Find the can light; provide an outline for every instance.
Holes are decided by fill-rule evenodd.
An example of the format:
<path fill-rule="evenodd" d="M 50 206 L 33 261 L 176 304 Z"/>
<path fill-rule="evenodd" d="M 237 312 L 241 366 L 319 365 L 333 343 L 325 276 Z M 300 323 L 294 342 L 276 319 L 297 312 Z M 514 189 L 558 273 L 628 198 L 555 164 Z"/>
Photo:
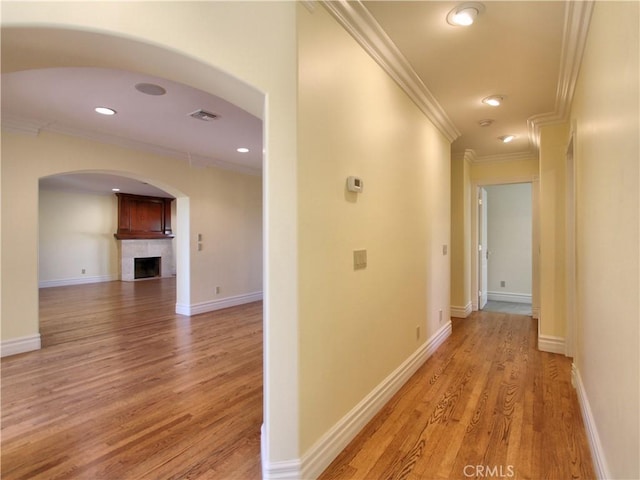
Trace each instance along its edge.
<path fill-rule="evenodd" d="M 501 95 L 492 95 L 482 99 L 482 103 L 486 104 L 487 105 L 495 107 L 500 106 L 505 98 L 505 96 Z"/>
<path fill-rule="evenodd" d="M 113 109 L 106 107 L 95 107 L 95 112 L 99 114 L 108 116 L 115 115 L 116 111 Z"/>
<path fill-rule="evenodd" d="M 237 148 L 237 152 L 242 153 L 248 153 L 249 151 L 249 149 L 245 147 L 239 147 L 241 148 Z"/>
<path fill-rule="evenodd" d="M 499 141 L 500 140 L 504 143 L 509 143 L 513 141 L 516 137 L 515 135 L 507 135 L 499 137 Z"/>
<path fill-rule="evenodd" d="M 457 26 L 468 26 L 472 25 L 480 13 L 484 12 L 485 7 L 482 3 L 476 2 L 468 2 L 459 5 L 450 11 L 447 16 L 447 21 L 450 25 Z"/>

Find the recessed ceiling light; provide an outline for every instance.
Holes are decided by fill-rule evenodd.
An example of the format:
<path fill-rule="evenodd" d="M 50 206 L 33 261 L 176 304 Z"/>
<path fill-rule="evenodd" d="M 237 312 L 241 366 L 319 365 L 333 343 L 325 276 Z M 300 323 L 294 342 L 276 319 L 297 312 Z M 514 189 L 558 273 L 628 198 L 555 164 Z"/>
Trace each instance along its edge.
<path fill-rule="evenodd" d="M 121 190 L 118 188 L 112 188 L 111 190 L 114 192 L 118 192 Z"/>
<path fill-rule="evenodd" d="M 108 116 L 117 114 L 115 113 L 117 112 L 113 109 L 106 107 L 97 107 L 93 110 L 98 113 L 102 115 L 106 115 Z"/>
<path fill-rule="evenodd" d="M 482 127 L 487 127 L 493 124 L 495 120 L 491 119 L 484 119 L 482 120 L 481 120 L 477 123 Z"/>
<path fill-rule="evenodd" d="M 514 140 L 517 137 L 514 135 L 504 135 L 506 136 L 497 137 L 504 143 L 508 143 Z"/>
<path fill-rule="evenodd" d="M 140 83 L 135 85 L 135 89 L 141 92 L 148 95 L 159 96 L 166 94 L 166 89 L 158 85 L 149 83 Z"/>
<path fill-rule="evenodd" d="M 496 106 L 500 106 L 505 97 L 504 95 L 494 95 L 486 97 L 481 101 L 484 103 L 488 105 L 496 107 Z"/>
<path fill-rule="evenodd" d="M 237 148 L 237 152 L 242 153 L 248 153 L 249 151 L 249 149 L 245 147 L 239 147 L 241 148 Z"/>
<path fill-rule="evenodd" d="M 468 2 L 459 5 L 450 11 L 447 16 L 447 21 L 450 25 L 457 26 L 469 26 L 473 24 L 478 14 L 484 12 L 485 7 L 482 3 L 476 2 Z"/>

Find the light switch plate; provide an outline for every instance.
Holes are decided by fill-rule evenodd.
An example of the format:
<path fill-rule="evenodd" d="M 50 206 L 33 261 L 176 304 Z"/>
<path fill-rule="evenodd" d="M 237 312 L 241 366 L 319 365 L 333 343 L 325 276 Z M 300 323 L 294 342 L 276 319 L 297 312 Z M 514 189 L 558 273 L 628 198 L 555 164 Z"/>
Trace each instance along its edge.
<path fill-rule="evenodd" d="M 353 253 L 354 270 L 361 269 L 363 269 L 367 267 L 367 251 L 365 250 L 354 250 Z"/>

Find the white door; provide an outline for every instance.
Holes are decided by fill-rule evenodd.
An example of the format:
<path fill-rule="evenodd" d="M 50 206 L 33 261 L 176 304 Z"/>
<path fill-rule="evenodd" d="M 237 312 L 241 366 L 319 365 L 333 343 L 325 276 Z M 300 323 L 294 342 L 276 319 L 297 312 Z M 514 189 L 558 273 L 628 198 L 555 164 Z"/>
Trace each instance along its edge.
<path fill-rule="evenodd" d="M 479 300 L 479 309 L 483 309 L 487 303 L 488 277 L 488 258 L 487 235 L 487 193 L 486 189 L 481 187 L 479 194 L 479 243 L 478 247 L 479 265 L 479 290 L 478 294 Z"/>

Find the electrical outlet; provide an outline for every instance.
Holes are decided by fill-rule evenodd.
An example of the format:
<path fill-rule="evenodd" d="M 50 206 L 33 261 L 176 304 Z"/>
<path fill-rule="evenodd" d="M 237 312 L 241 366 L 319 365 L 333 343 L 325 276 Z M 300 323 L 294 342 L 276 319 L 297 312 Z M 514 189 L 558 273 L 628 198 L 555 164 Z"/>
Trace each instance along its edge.
<path fill-rule="evenodd" d="M 416 326 L 416 338 L 417 340 L 420 339 L 420 326 Z"/>
<path fill-rule="evenodd" d="M 442 323 L 443 319 L 443 311 L 441 310 L 439 310 L 439 322 Z"/>
<path fill-rule="evenodd" d="M 506 283 L 505 281 L 501 281 L 500 284 L 501 287 L 506 287 Z"/>
<path fill-rule="evenodd" d="M 218 286 L 216 286 L 215 291 L 216 294 L 219 294 L 220 292 L 220 287 Z"/>
<path fill-rule="evenodd" d="M 82 274 L 86 274 L 86 269 L 83 268 L 81 271 Z"/>

